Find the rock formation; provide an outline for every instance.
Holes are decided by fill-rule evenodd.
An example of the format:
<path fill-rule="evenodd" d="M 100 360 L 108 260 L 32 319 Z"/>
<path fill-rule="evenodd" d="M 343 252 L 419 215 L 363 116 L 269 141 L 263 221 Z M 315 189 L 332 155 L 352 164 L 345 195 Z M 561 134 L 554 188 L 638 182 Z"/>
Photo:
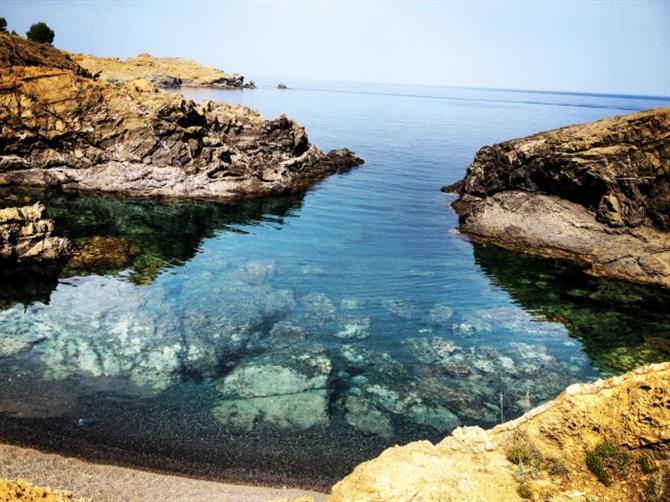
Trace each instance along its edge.
<path fill-rule="evenodd" d="M 71 250 L 69 241 L 65 238 L 52 236 L 54 228 L 52 221 L 43 218 L 44 208 L 39 202 L 31 206 L 19 207 L 12 207 L 0 209 L 0 260 L 24 262 L 36 261 L 53 260 L 67 256 Z"/>
<path fill-rule="evenodd" d="M 89 498 L 75 498 L 72 493 L 67 491 L 55 490 L 49 487 L 37 487 L 25 480 L 20 479 L 16 480 L 4 480 L 0 479 L 0 500 L 4 502 L 11 502 L 15 501 L 28 502 L 90 502 Z"/>
<path fill-rule="evenodd" d="M 346 149 L 330 151 L 327 155 L 310 143 L 302 126 L 284 116 L 269 121 L 247 107 L 209 102 L 198 105 L 180 95 L 161 92 L 146 80 L 135 80 L 119 85 L 88 78 L 85 70 L 72 69 L 72 62 L 58 50 L 50 48 L 47 54 L 38 54 L 33 44 L 11 35 L 0 35 L 0 59 L 5 65 L 0 71 L 0 185 L 57 186 L 66 190 L 117 192 L 129 195 L 230 200 L 296 191 L 327 175 L 359 165 L 362 161 Z M 31 55 L 30 66 L 26 66 L 27 57 L 18 57 L 14 46 Z"/>
<path fill-rule="evenodd" d="M 662 501 L 670 492 L 670 362 L 637 369 L 623 376 L 586 384 L 576 384 L 569 387 L 557 398 L 513 421 L 485 430 L 478 427 L 462 427 L 435 446 L 426 440 L 388 449 L 377 458 L 359 465 L 352 473 L 333 487 L 330 502 L 358 501 L 430 502 L 465 501 L 511 501 L 523 499 L 565 501 L 609 500 L 616 501 Z"/>
<path fill-rule="evenodd" d="M 460 197 L 453 204 L 460 217 L 460 229 L 475 239 L 491 242 L 506 248 L 550 257 L 565 258 L 584 264 L 592 274 L 643 283 L 670 287 L 670 146 L 670 109 L 665 108 L 601 120 L 593 123 L 567 127 L 482 148 L 469 168 L 464 180 L 442 190 L 459 192 Z"/>
<path fill-rule="evenodd" d="M 202 65 L 192 60 L 181 58 L 161 58 L 145 54 L 123 60 L 116 58 L 106 58 L 83 54 L 72 54 L 73 60 L 92 74 L 114 83 L 121 83 L 137 79 L 146 79 L 158 87 L 168 88 L 185 87 L 233 88 L 252 87 L 252 83 L 245 84 L 243 75 L 235 73 L 228 73 L 218 69 Z"/>

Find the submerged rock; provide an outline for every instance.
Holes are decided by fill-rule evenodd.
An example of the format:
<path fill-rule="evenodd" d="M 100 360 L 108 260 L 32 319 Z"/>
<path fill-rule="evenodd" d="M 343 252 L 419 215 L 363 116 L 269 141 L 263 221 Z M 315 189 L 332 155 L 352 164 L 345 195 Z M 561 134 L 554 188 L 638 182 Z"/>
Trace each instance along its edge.
<path fill-rule="evenodd" d="M 133 241 L 119 237 L 109 237 L 95 236 L 90 238 L 84 239 L 77 243 L 74 248 L 73 255 L 69 261 L 68 266 L 75 269 L 121 269 L 131 264 L 134 258 L 141 254 L 141 249 L 137 243 Z"/>
<path fill-rule="evenodd" d="M 55 260 L 68 256 L 71 252 L 71 244 L 66 238 L 53 236 L 54 226 L 52 221 L 43 217 L 44 207 L 41 203 L 36 203 L 30 206 L 5 208 L 0 210 L 0 260 L 4 260 L 20 262 L 31 262 Z"/>
<path fill-rule="evenodd" d="M 283 428 L 294 428 L 302 430 L 317 426 L 324 426 L 329 423 L 328 404 L 330 391 L 328 385 L 332 368 L 331 362 L 324 354 L 312 353 L 289 355 L 271 353 L 244 361 L 215 384 L 223 397 L 211 411 L 216 419 L 232 427 L 248 431 L 252 430 L 257 422 L 262 422 Z"/>
<path fill-rule="evenodd" d="M 670 107 L 601 120 L 588 124 L 567 127 L 482 148 L 477 154 L 463 181 L 444 190 L 458 190 L 460 197 L 453 204 L 460 217 L 460 229 L 475 239 L 494 243 L 505 248 L 555 258 L 570 259 L 586 266 L 589 273 L 641 283 L 670 287 L 670 135 Z"/>

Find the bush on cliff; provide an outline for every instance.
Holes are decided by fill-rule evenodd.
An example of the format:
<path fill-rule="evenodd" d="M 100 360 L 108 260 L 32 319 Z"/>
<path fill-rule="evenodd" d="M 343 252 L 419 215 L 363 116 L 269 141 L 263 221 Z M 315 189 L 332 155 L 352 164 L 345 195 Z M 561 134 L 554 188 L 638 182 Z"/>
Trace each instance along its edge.
<path fill-rule="evenodd" d="M 4 17 L 0 17 L 0 32 L 6 32 L 7 30 L 7 22 L 5 18 Z"/>
<path fill-rule="evenodd" d="M 26 33 L 27 38 L 32 41 L 40 43 L 52 44 L 54 39 L 55 35 L 54 31 L 47 25 L 43 22 L 39 22 L 32 25 Z"/>

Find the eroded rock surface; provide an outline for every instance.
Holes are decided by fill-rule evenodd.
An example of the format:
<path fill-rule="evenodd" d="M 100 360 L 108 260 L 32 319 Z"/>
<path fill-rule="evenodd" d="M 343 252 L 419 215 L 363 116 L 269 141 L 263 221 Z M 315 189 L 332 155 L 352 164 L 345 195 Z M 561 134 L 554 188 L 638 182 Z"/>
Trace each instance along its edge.
<path fill-rule="evenodd" d="M 146 80 L 134 80 L 118 85 L 85 77 L 86 72 L 71 70 L 72 61 L 57 50 L 48 58 L 35 59 L 37 66 L 27 66 L 24 58 L 13 57 L 14 52 L 1 49 L 9 43 L 21 45 L 21 38 L 0 34 L 0 54 L 8 54 L 1 59 L 5 65 L 0 70 L 0 185 L 58 186 L 70 190 L 117 192 L 129 195 L 228 200 L 282 193 L 304 189 L 309 184 L 330 174 L 359 165 L 362 161 L 345 148 L 325 154 L 309 142 L 304 127 L 282 115 L 275 120 L 265 120 L 260 114 L 243 106 L 206 102 L 198 105 L 180 95 L 161 92 Z M 30 52 L 30 46 L 23 44 L 24 51 Z"/>
<path fill-rule="evenodd" d="M 5 208 L 0 210 L 0 260 L 23 262 L 30 262 L 61 259 L 71 253 L 71 247 L 70 243 L 66 238 L 53 236 L 54 226 L 52 221 L 43 217 L 44 206 L 39 203 L 30 206 Z"/>
<path fill-rule="evenodd" d="M 567 127 L 482 148 L 477 154 L 463 181 L 444 189 L 458 191 L 461 197 L 452 204 L 460 216 L 461 229 L 467 234 L 508 248 L 551 257 L 567 258 L 584 264 L 590 273 L 636 282 L 670 287 L 670 138 L 670 108 L 665 108 L 605 119 L 588 124 Z"/>
<path fill-rule="evenodd" d="M 668 461 L 670 453 L 670 362 L 638 369 L 625 375 L 589 384 L 576 384 L 569 387 L 557 398 L 515 420 L 487 430 L 476 427 L 462 427 L 435 446 L 426 440 L 388 449 L 377 458 L 359 465 L 351 474 L 334 486 L 329 501 L 444 501 L 504 501 L 521 500 L 521 493 L 534 500 L 568 501 L 605 500 L 662 500 L 670 488 Z M 611 478 L 609 487 L 600 482 L 586 465 L 586 455 L 605 440 L 618 452 L 620 464 L 627 466 L 619 470 L 607 468 Z"/>

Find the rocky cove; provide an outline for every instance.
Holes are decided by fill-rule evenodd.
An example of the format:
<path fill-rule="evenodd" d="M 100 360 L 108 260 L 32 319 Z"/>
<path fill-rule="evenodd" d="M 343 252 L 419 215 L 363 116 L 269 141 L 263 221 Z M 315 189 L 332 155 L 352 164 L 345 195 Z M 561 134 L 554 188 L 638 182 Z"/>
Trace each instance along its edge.
<path fill-rule="evenodd" d="M 162 93 L 142 80 L 116 84 L 90 78 L 69 59 L 45 76 L 41 67 L 12 70 L 12 99 L 28 104 L 17 128 L 10 130 L 2 166 L 1 206 L 34 208 L 34 222 L 71 246 L 61 260 L 2 267 L 0 298 L 1 440 L 100 461 L 214 479 L 327 489 L 356 466 L 395 444 L 427 439 L 437 443 L 459 426 L 493 427 L 559 395 L 567 386 L 669 359 L 668 291 L 589 276 L 568 262 L 517 254 L 477 241 L 471 244 L 454 231 L 457 221 L 437 189 L 446 177 L 458 178 L 476 150 L 497 134 L 514 137 L 566 123 L 585 122 L 648 104 L 633 100 L 610 101 L 587 97 L 599 107 L 579 107 L 579 103 L 534 105 L 509 95 L 467 94 L 465 106 L 451 96 L 412 99 L 447 146 L 428 140 L 420 128 L 406 128 L 402 100 L 376 94 L 365 114 L 356 95 L 331 93 L 318 110 L 291 100 L 300 94 L 258 90 L 225 99 L 256 99 L 262 115 L 241 106 L 200 100 L 208 90 L 199 89 L 188 97 Z M 293 111 L 310 122 L 310 135 L 325 145 L 349 144 L 366 159 L 366 167 L 343 174 L 358 160 L 343 150 L 325 154 L 308 143 L 303 128 L 289 119 L 265 120 L 278 108 Z M 335 500 L 367 496 L 393 500 L 367 478 L 377 468 L 364 465 L 332 492 Z M 460 441 L 473 451 L 503 433 L 461 428 L 445 447 Z M 498 110 L 501 122 L 522 124 L 498 131 L 480 130 L 493 100 L 505 99 L 510 111 Z M 517 496 L 514 468 L 497 449 L 492 464 L 503 464 L 506 495 Z M 572 466 L 595 494 L 614 494 L 594 482 L 579 459 Z M 634 381 L 654 373 L 652 389 L 662 394 L 667 368 L 655 367 Z M 422 443 L 396 453 L 404 460 L 438 449 Z M 596 435 L 571 446 L 578 457 L 603 439 Z M 66 98 L 64 104 L 34 99 L 55 89 Z M 663 424 L 665 402 L 660 397 L 649 416 Z M 92 106 L 84 113 L 72 104 L 81 98 Z M 341 172 L 308 191 L 307 184 Z M 541 188 L 522 185 L 529 195 L 542 194 Z M 407 490 L 422 489 L 407 478 Z M 547 108 L 553 120 L 536 112 Z M 496 430 L 513 430 L 517 421 Z M 537 494 L 536 478 L 527 480 Z"/>

